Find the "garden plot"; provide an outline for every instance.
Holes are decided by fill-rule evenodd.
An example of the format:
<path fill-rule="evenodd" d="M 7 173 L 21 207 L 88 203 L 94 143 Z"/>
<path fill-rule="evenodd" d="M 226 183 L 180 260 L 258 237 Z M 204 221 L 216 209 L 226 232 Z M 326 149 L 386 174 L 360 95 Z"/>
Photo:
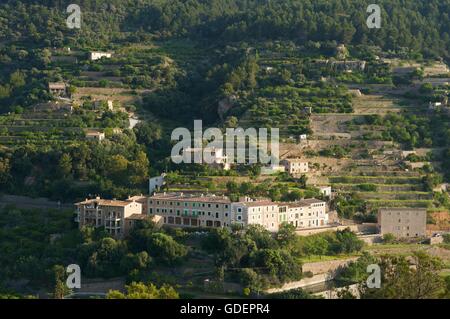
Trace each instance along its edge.
<path fill-rule="evenodd" d="M 122 83 L 122 77 L 113 76 L 109 76 L 107 72 L 87 71 L 83 72 L 81 72 L 80 77 L 79 75 L 78 79 L 86 82 L 87 81 L 97 81 L 106 80 L 106 81 Z"/>
<path fill-rule="evenodd" d="M 94 100 L 105 100 L 110 99 L 118 101 L 122 104 L 132 104 L 141 101 L 141 95 L 146 94 L 151 92 L 151 90 L 134 90 L 122 88 L 110 88 L 88 87 L 78 87 L 76 92 L 73 96 L 74 101 L 80 102 L 83 97 L 90 97 Z"/>
<path fill-rule="evenodd" d="M 380 95 L 370 94 L 372 95 L 364 95 L 354 98 L 353 103 L 354 113 L 361 115 L 370 115 L 374 114 L 383 115 L 389 112 L 399 112 L 407 106 L 400 106 L 396 100 Z"/>
<path fill-rule="evenodd" d="M 355 115 L 347 114 L 313 114 L 310 118 L 310 127 L 313 132 L 313 136 L 332 136 L 335 134 L 349 133 L 342 124 L 347 122 L 353 119 Z"/>

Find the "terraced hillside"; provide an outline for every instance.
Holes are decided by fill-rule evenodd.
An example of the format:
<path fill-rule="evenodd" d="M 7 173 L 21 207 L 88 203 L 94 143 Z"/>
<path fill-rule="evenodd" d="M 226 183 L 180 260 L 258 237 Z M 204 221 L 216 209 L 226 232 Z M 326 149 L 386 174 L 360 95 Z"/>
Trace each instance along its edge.
<path fill-rule="evenodd" d="M 301 144 L 286 143 L 281 146 L 281 154 L 285 157 L 307 157 L 310 164 L 309 184 L 331 184 L 336 191 L 341 194 L 352 194 L 367 203 L 369 209 L 380 207 L 433 207 L 433 192 L 424 185 L 425 172 L 421 169 L 407 169 L 404 164 L 405 159 L 402 155 L 403 146 L 399 144 L 385 139 L 386 129 L 383 125 L 367 124 L 366 118 L 373 116 L 382 117 L 387 114 L 396 113 L 423 115 L 427 112 L 426 104 L 416 100 L 402 98 L 402 91 L 387 85 L 367 85 L 362 87 L 371 92 L 366 94 L 358 92 L 353 96 L 352 103 L 353 113 L 340 113 L 312 114 L 310 118 L 310 127 L 313 133 L 308 137 L 308 141 Z M 418 154 L 425 157 L 433 148 L 416 150 Z M 349 85 L 350 91 L 355 92 L 356 85 Z M 440 163 L 432 162 L 433 166 L 438 167 Z"/>

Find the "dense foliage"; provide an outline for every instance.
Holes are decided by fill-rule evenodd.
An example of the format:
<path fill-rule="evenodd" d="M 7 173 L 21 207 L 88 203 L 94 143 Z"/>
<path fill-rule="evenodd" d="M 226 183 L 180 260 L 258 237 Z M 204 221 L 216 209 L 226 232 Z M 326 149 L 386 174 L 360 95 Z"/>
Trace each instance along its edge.
<path fill-rule="evenodd" d="M 450 42 L 450 20 L 448 16 L 450 3 L 446 1 L 379 1 L 383 16 L 383 27 L 376 31 L 368 29 L 365 23 L 367 17 L 366 9 L 369 2 L 339 0 L 334 2 L 310 0 L 306 1 L 292 0 L 272 1 L 256 0 L 170 1 L 98 1 L 84 0 L 79 3 L 84 12 L 84 33 L 70 32 L 71 37 L 64 38 L 64 3 L 58 0 L 49 0 L 34 5 L 34 1 L 10 0 L 3 5 L 0 15 L 5 18 L 1 21 L 2 38 L 19 39 L 27 38 L 38 43 L 54 44 L 75 41 L 87 43 L 94 41 L 103 41 L 117 35 L 119 30 L 132 31 L 142 31 L 132 37 L 145 37 L 144 31 L 160 35 L 187 35 L 192 37 L 209 39 L 222 39 L 228 41 L 239 41 L 253 39 L 282 38 L 297 39 L 303 41 L 321 41 L 334 40 L 339 42 L 378 45 L 388 50 L 404 47 L 422 51 L 427 54 L 448 54 Z"/>

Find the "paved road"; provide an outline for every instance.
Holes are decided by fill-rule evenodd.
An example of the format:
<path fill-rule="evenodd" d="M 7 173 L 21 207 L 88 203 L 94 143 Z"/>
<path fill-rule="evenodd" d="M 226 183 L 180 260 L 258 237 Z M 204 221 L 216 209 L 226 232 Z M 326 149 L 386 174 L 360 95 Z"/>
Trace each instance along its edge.
<path fill-rule="evenodd" d="M 42 208 L 46 209 L 50 208 L 57 209 L 72 209 L 75 207 L 69 203 L 62 203 L 48 200 L 47 198 L 33 198 L 24 196 L 10 195 L 0 195 L 0 207 L 8 205 L 14 205 L 20 208 Z"/>

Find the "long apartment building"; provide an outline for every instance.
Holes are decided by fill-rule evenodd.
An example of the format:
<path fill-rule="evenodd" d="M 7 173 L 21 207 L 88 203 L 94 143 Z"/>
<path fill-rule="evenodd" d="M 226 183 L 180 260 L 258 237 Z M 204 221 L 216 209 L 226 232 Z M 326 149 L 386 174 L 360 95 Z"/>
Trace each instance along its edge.
<path fill-rule="evenodd" d="M 201 195 L 185 195 L 182 193 L 160 193 L 149 197 L 148 202 L 148 215 L 158 215 L 162 216 L 165 225 L 185 227 L 229 227 L 231 224 L 230 212 L 231 202 L 228 197 L 209 195 L 205 196 Z"/>
<path fill-rule="evenodd" d="M 79 229 L 85 226 L 102 227 L 113 237 L 120 238 L 127 234 L 134 224 L 135 219 L 145 216 L 142 210 L 142 204 L 131 198 L 131 199 L 125 201 L 117 200 L 108 200 L 98 197 L 94 199 L 86 199 L 86 200 L 75 204 L 77 215 L 75 220 L 79 223 Z"/>
<path fill-rule="evenodd" d="M 293 225 L 298 228 L 311 228 L 324 226 L 328 224 L 328 216 L 326 202 L 314 199 L 308 199 L 300 201 L 287 203 L 280 203 L 274 202 L 269 199 L 259 199 L 241 198 L 239 202 L 231 202 L 229 198 L 221 196 L 207 195 L 186 195 L 179 193 L 160 193 L 148 198 L 148 203 L 149 215 L 162 215 L 165 225 L 184 227 L 230 227 L 233 223 L 244 227 L 254 224 L 258 224 L 272 232 L 278 231 L 280 225 L 285 222 Z"/>
<path fill-rule="evenodd" d="M 297 228 L 307 228 L 322 227 L 328 225 L 328 215 L 326 202 L 320 200 L 314 199 L 305 199 L 300 201 L 295 202 L 283 203 L 279 204 L 280 210 L 280 222 L 285 222 L 289 223 L 293 225 Z"/>

